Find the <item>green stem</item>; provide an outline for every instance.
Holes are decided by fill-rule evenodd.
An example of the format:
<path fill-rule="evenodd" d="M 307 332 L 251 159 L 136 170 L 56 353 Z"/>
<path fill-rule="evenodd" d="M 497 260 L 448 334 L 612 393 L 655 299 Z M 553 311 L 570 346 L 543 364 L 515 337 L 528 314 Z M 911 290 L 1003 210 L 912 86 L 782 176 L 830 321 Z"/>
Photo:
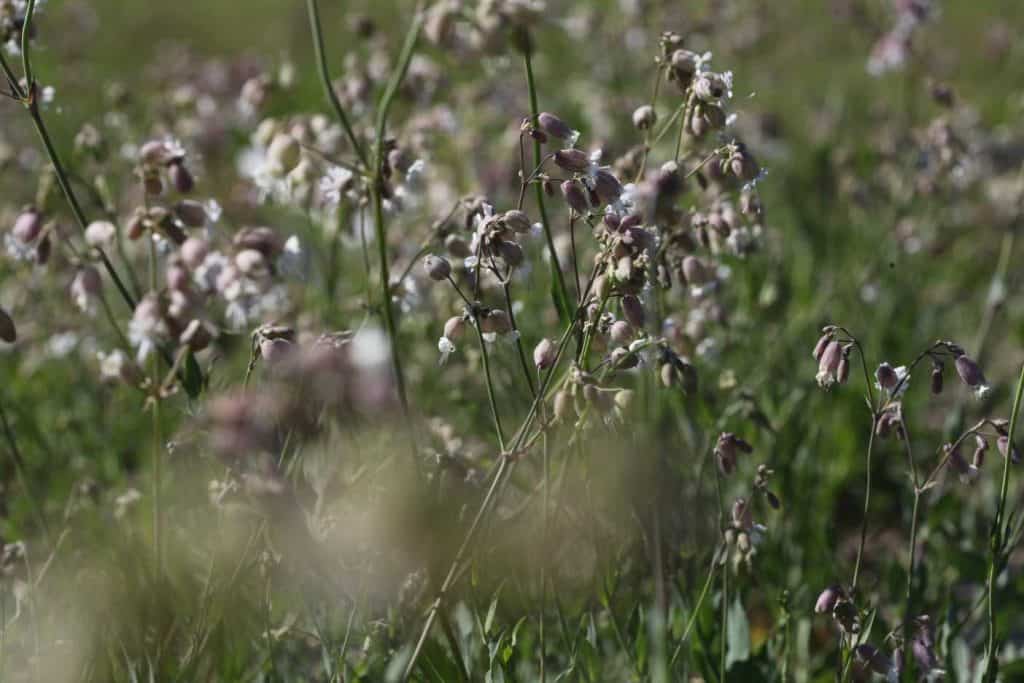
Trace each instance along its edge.
<path fill-rule="evenodd" d="M 991 554 L 987 579 L 988 613 L 987 661 L 985 669 L 985 683 L 994 683 L 998 670 L 996 632 L 997 628 L 994 602 L 995 582 L 1001 569 L 1003 552 L 1005 551 L 1006 537 L 1003 520 L 1008 490 L 1011 457 L 1014 447 L 1014 436 L 1024 391 L 1024 368 L 1023 366 L 1016 390 L 1008 432 L 1008 441 L 1000 487 L 1000 494 L 991 533 Z"/>
<path fill-rule="evenodd" d="M 364 168 L 369 166 L 366 155 L 353 129 L 344 109 L 335 92 L 331 80 L 325 51 L 322 27 L 317 0 L 307 0 L 307 8 L 321 83 L 326 96 L 334 111 L 348 139 Z"/>
<path fill-rule="evenodd" d="M 669 661 L 669 670 L 672 671 L 682 650 L 683 645 L 686 642 L 698 616 L 701 608 L 711 586 L 718 563 L 718 552 L 712 554 L 712 560 L 705 583 L 695 605 L 682 635 Z"/>
<path fill-rule="evenodd" d="M 851 586 L 851 596 L 856 593 L 863 553 L 865 545 L 871 492 L 872 458 L 877 419 L 873 415 L 865 461 L 865 498 L 862 517 L 859 542 Z"/>
<path fill-rule="evenodd" d="M 0 401 L 0 418 L 11 457 L 19 483 L 30 504 L 31 509 L 39 524 L 48 543 L 51 538 L 49 528 L 38 501 L 29 484 L 25 471 L 24 461 L 12 428 L 8 420 L 7 415 L 2 403 Z"/>
<path fill-rule="evenodd" d="M 556 288 L 555 295 L 558 302 L 559 314 L 564 322 L 569 322 L 566 318 L 571 310 L 569 295 L 553 238 L 546 210 L 543 187 L 541 183 L 536 183 L 535 188 L 539 214 L 551 261 L 551 268 L 555 281 Z M 539 109 L 537 92 L 532 65 L 531 51 L 528 47 L 524 52 L 524 57 L 532 118 L 535 123 L 539 114 Z M 534 147 L 535 165 L 540 166 L 542 158 L 541 142 L 534 140 Z"/>

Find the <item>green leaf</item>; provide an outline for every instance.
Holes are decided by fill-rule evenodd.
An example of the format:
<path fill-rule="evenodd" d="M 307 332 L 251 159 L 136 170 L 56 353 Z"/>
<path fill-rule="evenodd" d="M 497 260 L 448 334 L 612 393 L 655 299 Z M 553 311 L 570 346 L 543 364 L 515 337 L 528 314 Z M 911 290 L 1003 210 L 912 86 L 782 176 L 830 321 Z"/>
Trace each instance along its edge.
<path fill-rule="evenodd" d="M 182 382 L 185 390 L 189 397 L 193 399 L 198 398 L 203 388 L 203 374 L 195 358 L 194 354 L 190 351 L 186 357 Z"/>

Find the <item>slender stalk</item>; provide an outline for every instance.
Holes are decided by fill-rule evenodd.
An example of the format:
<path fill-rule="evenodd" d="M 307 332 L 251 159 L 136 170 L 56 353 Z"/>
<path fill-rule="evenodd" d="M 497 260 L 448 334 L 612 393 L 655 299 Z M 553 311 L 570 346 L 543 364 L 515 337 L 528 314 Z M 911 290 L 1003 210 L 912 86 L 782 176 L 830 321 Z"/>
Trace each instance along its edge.
<path fill-rule="evenodd" d="M 364 168 L 368 167 L 368 162 L 366 154 L 353 129 L 346 113 L 334 90 L 331 79 L 326 56 L 321 22 L 317 0 L 307 0 L 307 8 L 321 83 L 327 98 L 335 113 L 343 129 L 345 134 Z"/>
<path fill-rule="evenodd" d="M 669 661 L 669 671 L 673 670 L 684 645 L 688 638 L 691 630 L 694 625 L 714 578 L 715 571 L 718 565 L 719 553 L 715 552 L 712 556 L 712 559 L 704 585 L 688 621 L 683 633 Z"/>
<path fill-rule="evenodd" d="M 25 471 L 24 459 L 18 446 L 15 434 L 8 420 L 2 401 L 0 401 L 0 421 L 4 430 L 4 434 L 19 483 L 30 504 L 33 513 L 48 543 L 50 542 L 50 530 L 38 501 L 29 484 Z"/>
<path fill-rule="evenodd" d="M 477 333 L 483 364 L 486 385 L 491 412 L 499 447 L 501 452 L 505 453 L 505 443 L 503 430 L 499 412 L 497 406 L 494 384 L 490 367 L 489 356 L 486 346 L 486 342 L 481 331 L 479 317 L 475 311 L 473 312 L 474 322 L 474 327 Z"/>
<path fill-rule="evenodd" d="M 728 590 L 729 586 L 728 581 L 728 567 L 723 567 L 722 576 L 722 595 L 721 618 L 721 638 L 722 642 L 720 651 L 719 668 L 719 679 L 720 683 L 725 683 L 726 679 L 726 653 L 728 641 L 728 613 L 729 605 Z"/>
<path fill-rule="evenodd" d="M 909 672 L 912 661 L 912 649 L 910 645 L 910 636 L 912 627 L 914 606 L 913 581 L 916 558 L 916 549 L 919 518 L 918 512 L 921 495 L 921 491 L 915 488 L 914 502 L 912 512 L 912 521 L 908 556 L 907 582 L 905 592 L 905 612 L 903 626 L 903 672 Z"/>
<path fill-rule="evenodd" d="M 994 601 L 995 583 L 1002 566 L 1007 537 L 1004 528 L 1004 515 L 1009 482 L 1011 456 L 1014 446 L 1014 436 L 1020 411 L 1022 396 L 1024 392 L 1024 368 L 1023 366 L 1016 390 L 1008 432 L 1008 441 L 1000 487 L 1000 494 L 992 527 L 990 544 L 991 550 L 987 581 L 988 622 L 987 655 L 984 683 L 994 683 L 998 670 L 996 620 Z"/>
<path fill-rule="evenodd" d="M 865 545 L 871 493 L 872 457 L 877 421 L 877 417 L 873 417 L 869 436 L 869 440 L 865 460 L 865 496 L 859 542 L 851 586 L 851 595 L 855 595 L 858 583 L 863 553 Z"/>
<path fill-rule="evenodd" d="M 555 281 L 556 290 L 555 294 L 559 301 L 560 315 L 565 323 L 564 317 L 568 315 L 571 309 L 569 295 L 553 238 L 545 204 L 543 187 L 538 182 L 535 186 L 539 214 L 551 261 L 551 268 Z M 531 48 L 523 50 L 532 118 L 536 122 L 539 115 L 538 97 L 532 65 Z M 540 166 L 542 158 L 541 142 L 534 140 L 534 147 L 535 165 Z"/>

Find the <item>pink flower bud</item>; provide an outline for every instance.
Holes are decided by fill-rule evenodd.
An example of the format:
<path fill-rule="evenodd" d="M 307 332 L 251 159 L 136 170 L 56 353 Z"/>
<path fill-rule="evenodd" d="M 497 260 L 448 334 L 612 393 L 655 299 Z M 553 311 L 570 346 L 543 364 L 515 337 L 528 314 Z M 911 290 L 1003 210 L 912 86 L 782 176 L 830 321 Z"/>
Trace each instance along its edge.
<path fill-rule="evenodd" d="M 826 347 L 832 340 L 831 334 L 825 334 L 820 337 L 815 346 L 812 355 L 816 361 L 820 361 Z"/>
<path fill-rule="evenodd" d="M 480 328 L 482 332 L 493 334 L 507 334 L 512 329 L 509 317 L 505 311 L 500 309 L 493 309 L 484 314 L 480 319 Z"/>
<path fill-rule="evenodd" d="M 617 201 L 623 192 L 622 186 L 618 179 L 611 173 L 602 169 L 598 169 L 594 174 L 593 179 L 595 192 L 602 203 L 611 204 Z"/>
<path fill-rule="evenodd" d="M 624 316 L 631 326 L 636 329 L 643 329 L 645 320 L 645 313 L 643 305 L 636 296 L 629 294 L 624 296 L 621 301 L 621 305 Z"/>
<path fill-rule="evenodd" d="M 1017 465 L 1021 460 L 1021 455 L 1015 444 L 1011 446 L 1009 437 L 1004 435 L 999 437 L 997 441 L 997 448 L 1004 458 L 1006 457 L 1009 451 L 1010 462 Z"/>
<path fill-rule="evenodd" d="M 840 599 L 844 597 L 844 591 L 837 585 L 832 585 L 824 590 L 817 599 L 815 606 L 815 612 L 820 614 L 825 613 L 830 613 L 834 610 L 835 606 Z"/>
<path fill-rule="evenodd" d="M 179 160 L 171 164 L 169 168 L 169 176 L 176 190 L 181 194 L 188 194 L 194 189 L 195 181 L 193 176 L 183 162 Z"/>
<path fill-rule="evenodd" d="M 520 234 L 527 233 L 531 230 L 532 226 L 526 214 L 522 211 L 513 209 L 505 212 L 502 216 L 502 222 L 512 231 Z"/>
<path fill-rule="evenodd" d="M 561 119 L 557 116 L 548 112 L 541 112 L 537 118 L 538 126 L 548 135 L 557 139 L 566 140 L 573 138 L 576 132 Z"/>
<path fill-rule="evenodd" d="M 566 202 L 577 214 L 584 215 L 589 211 L 589 203 L 586 194 L 578 183 L 572 180 L 566 180 L 561 185 L 561 190 Z"/>
<path fill-rule="evenodd" d="M 696 256 L 688 255 L 682 259 L 681 271 L 686 283 L 692 286 L 699 286 L 708 282 L 712 279 L 711 274 L 706 266 Z"/>
<path fill-rule="evenodd" d="M 42 229 L 43 225 L 43 219 L 42 214 L 34 209 L 30 208 L 22 212 L 16 219 L 12 231 L 14 237 L 23 244 L 29 244 L 35 241 Z"/>
<path fill-rule="evenodd" d="M 875 375 L 879 386 L 886 390 L 892 390 L 898 384 L 899 380 L 898 375 L 889 363 L 883 362 L 876 370 Z"/>
<path fill-rule="evenodd" d="M 955 367 L 958 374 L 962 381 L 968 386 L 972 388 L 977 388 L 987 384 L 985 377 L 979 365 L 972 359 L 965 354 L 961 354 L 955 360 Z"/>
<path fill-rule="evenodd" d="M 460 338 L 464 332 L 465 328 L 465 319 L 461 316 L 453 316 L 446 321 L 444 328 L 444 336 L 450 340 L 456 340 Z"/>
<path fill-rule="evenodd" d="M 554 343 L 548 338 L 543 338 L 536 346 L 533 352 L 533 358 L 535 366 L 541 370 L 547 369 L 553 365 L 557 356 L 557 349 Z"/>
<path fill-rule="evenodd" d="M 108 221 L 94 221 L 87 226 L 85 233 L 86 242 L 91 246 L 96 247 L 103 247 L 112 243 L 116 236 L 116 227 Z"/>
<path fill-rule="evenodd" d="M 451 267 L 448 261 L 442 257 L 430 254 L 425 257 L 423 262 L 425 271 L 432 280 L 439 281 L 447 280 L 451 273 Z"/>
<path fill-rule="evenodd" d="M 587 171 L 591 165 L 591 161 L 588 155 L 581 150 L 572 148 L 556 151 L 554 154 L 554 161 L 556 165 L 568 171 L 581 173 Z"/>
<path fill-rule="evenodd" d="M 657 122 L 657 116 L 653 107 L 649 105 L 643 105 L 634 110 L 632 117 L 632 121 L 634 126 L 639 130 L 648 130 Z"/>
<path fill-rule="evenodd" d="M 618 320 L 612 324 L 609 330 L 609 337 L 612 342 L 617 345 L 625 345 L 633 338 L 633 331 L 629 323 L 623 320 Z"/>
<path fill-rule="evenodd" d="M 179 252 L 182 260 L 189 269 L 194 270 L 201 266 L 206 257 L 209 252 L 209 246 L 205 239 L 197 237 L 189 237 L 181 246 Z"/>
<path fill-rule="evenodd" d="M 189 227 L 198 228 L 205 225 L 207 218 L 205 207 L 199 202 L 192 200 L 183 200 L 174 205 L 173 211 L 177 218 L 185 225 Z"/>

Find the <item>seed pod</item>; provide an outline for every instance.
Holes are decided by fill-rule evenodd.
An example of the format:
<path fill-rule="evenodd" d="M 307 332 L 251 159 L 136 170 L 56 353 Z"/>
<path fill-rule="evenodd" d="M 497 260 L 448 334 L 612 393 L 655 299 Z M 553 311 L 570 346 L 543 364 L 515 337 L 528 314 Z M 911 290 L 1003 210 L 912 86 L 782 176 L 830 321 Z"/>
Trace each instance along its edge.
<path fill-rule="evenodd" d="M 511 322 L 508 315 L 504 310 L 498 309 L 492 309 L 480 318 L 480 328 L 482 332 L 496 334 L 506 334 L 512 330 Z"/>
<path fill-rule="evenodd" d="M 464 332 L 466 323 L 464 318 L 461 316 L 453 316 L 447 320 L 444 326 L 444 336 L 450 340 L 456 340 L 460 338 Z"/>
<path fill-rule="evenodd" d="M 189 237 L 181 246 L 179 250 L 179 254 L 183 262 L 189 269 L 194 270 L 200 267 L 209 252 L 209 245 L 205 239 L 198 237 Z"/>
<path fill-rule="evenodd" d="M 22 212 L 16 219 L 12 231 L 14 237 L 23 244 L 29 244 L 35 241 L 42 229 L 43 225 L 43 219 L 42 214 L 33 208 L 29 208 Z"/>
<path fill-rule="evenodd" d="M 601 202 L 607 204 L 611 204 L 617 201 L 622 194 L 623 188 L 618 179 L 611 173 L 602 169 L 595 171 L 593 178 L 594 182 L 594 190 Z"/>
<path fill-rule="evenodd" d="M 1011 447 L 1009 437 L 1004 435 L 999 437 L 997 441 L 997 447 L 1001 455 L 1006 458 L 1009 450 L 1010 463 L 1017 464 L 1021 461 L 1021 454 L 1014 443 Z"/>
<path fill-rule="evenodd" d="M 955 366 L 957 373 L 963 382 L 968 386 L 974 388 L 987 384 L 985 377 L 979 365 L 972 359 L 965 354 L 960 354 L 955 360 Z"/>
<path fill-rule="evenodd" d="M 236 254 L 234 260 L 235 265 L 241 273 L 252 276 L 260 276 L 265 275 L 268 271 L 267 264 L 264 255 L 260 252 L 254 249 L 245 249 Z"/>
<path fill-rule="evenodd" d="M 188 194 L 194 189 L 195 183 L 194 177 L 182 161 L 179 160 L 171 164 L 168 171 L 170 179 L 176 190 L 181 194 Z"/>
<path fill-rule="evenodd" d="M 543 338 L 536 346 L 533 352 L 533 358 L 535 366 L 540 370 L 544 370 L 550 368 L 554 363 L 557 357 L 557 349 L 554 343 L 548 338 Z"/>
<path fill-rule="evenodd" d="M 657 122 L 657 115 L 654 109 L 651 105 L 643 105 L 634 110 L 632 117 L 632 121 L 634 126 L 639 130 L 648 130 Z"/>
<path fill-rule="evenodd" d="M 943 387 L 943 367 L 940 363 L 933 366 L 931 373 L 930 385 L 931 393 L 934 395 L 938 395 L 942 393 Z"/>
<path fill-rule="evenodd" d="M 464 259 L 470 257 L 472 253 L 467 242 L 461 237 L 451 233 L 445 240 L 445 246 L 448 252 L 452 257 Z"/>
<path fill-rule="evenodd" d="M 499 255 L 509 267 L 514 268 L 519 267 L 524 262 L 524 254 L 522 246 L 515 241 L 502 240 L 496 243 L 496 249 Z"/>
<path fill-rule="evenodd" d="M 537 118 L 537 122 L 540 129 L 549 136 L 562 140 L 569 140 L 575 136 L 575 131 L 559 117 L 549 112 L 541 112 Z"/>
<path fill-rule="evenodd" d="M 17 334 L 16 327 L 11 317 L 4 309 L 0 308 L 0 340 L 9 343 L 14 343 L 17 339 Z"/>
<path fill-rule="evenodd" d="M 505 212 L 502 216 L 502 222 L 512 231 L 520 234 L 527 233 L 531 230 L 532 225 L 527 216 L 523 211 L 514 209 Z"/>
<path fill-rule="evenodd" d="M 815 612 L 820 614 L 823 613 L 831 613 L 840 599 L 844 598 L 844 593 L 841 587 L 835 584 L 823 590 L 817 599 L 815 606 Z"/>
<path fill-rule="evenodd" d="M 883 362 L 876 370 L 875 374 L 878 384 L 885 390 L 890 391 L 895 388 L 899 381 L 898 375 L 889 363 Z"/>
<path fill-rule="evenodd" d="M 844 352 L 836 371 L 836 381 L 840 384 L 844 384 L 848 379 L 850 371 L 850 364 L 848 354 Z"/>
<path fill-rule="evenodd" d="M 633 331 L 629 323 L 623 320 L 618 320 L 612 324 L 609 330 L 609 338 L 614 344 L 622 346 L 627 344 L 633 336 Z"/>
<path fill-rule="evenodd" d="M 553 405 L 554 418 L 559 421 L 563 421 L 570 415 L 573 410 L 573 401 L 570 392 L 562 390 L 555 394 Z"/>
<path fill-rule="evenodd" d="M 645 313 L 643 305 L 636 296 L 629 294 L 622 297 L 621 303 L 622 311 L 624 316 L 631 326 L 636 329 L 643 329 L 645 321 Z"/>
<path fill-rule="evenodd" d="M 559 150 L 554 153 L 554 161 L 556 165 L 568 171 L 576 173 L 581 173 L 587 171 L 591 165 L 591 161 L 588 155 L 581 150 L 573 148 Z"/>
<path fill-rule="evenodd" d="M 812 355 L 816 361 L 820 361 L 822 355 L 826 347 L 831 341 L 831 334 L 825 334 L 820 337 L 815 346 Z"/>
<path fill-rule="evenodd" d="M 199 202 L 191 200 L 184 200 L 175 204 L 173 211 L 176 217 L 185 225 L 196 229 L 206 224 L 207 216 L 205 207 Z"/>
<path fill-rule="evenodd" d="M 713 278 L 707 267 L 696 257 L 688 254 L 683 260 L 681 266 L 682 275 L 688 285 L 695 286 L 699 286 L 708 282 Z"/>
<path fill-rule="evenodd" d="M 439 281 L 447 280 L 451 273 L 451 267 L 449 262 L 442 257 L 428 254 L 423 261 L 425 271 L 432 280 Z"/>
<path fill-rule="evenodd" d="M 570 208 L 580 215 L 586 214 L 589 210 L 589 203 L 586 194 L 578 183 L 572 180 L 566 180 L 560 186 L 563 196 Z"/>
<path fill-rule="evenodd" d="M 278 364 L 291 353 L 293 346 L 291 342 L 283 338 L 265 338 L 260 341 L 259 347 L 260 349 L 260 355 L 267 364 L 273 366 Z"/>
<path fill-rule="evenodd" d="M 85 240 L 90 246 L 97 247 L 102 247 L 111 243 L 114 239 L 116 235 L 116 227 L 108 221 L 93 221 L 87 227 L 85 231 Z"/>

